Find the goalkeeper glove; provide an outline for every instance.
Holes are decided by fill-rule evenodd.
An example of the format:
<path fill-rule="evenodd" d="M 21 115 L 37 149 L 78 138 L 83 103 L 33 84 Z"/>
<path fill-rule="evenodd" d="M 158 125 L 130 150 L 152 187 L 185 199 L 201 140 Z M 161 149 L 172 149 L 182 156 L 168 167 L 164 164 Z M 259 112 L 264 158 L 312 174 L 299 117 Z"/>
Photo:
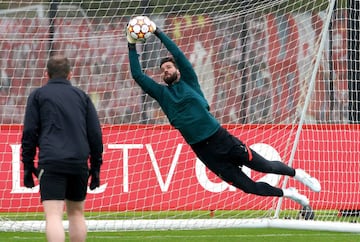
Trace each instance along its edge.
<path fill-rule="evenodd" d="M 100 169 L 96 170 L 97 169 L 90 169 L 90 174 L 91 178 L 90 183 L 90 190 L 94 190 L 96 188 L 100 186 Z"/>
<path fill-rule="evenodd" d="M 130 36 L 131 35 L 127 32 L 129 31 L 126 32 L 126 37 L 129 44 L 136 44 L 136 40 Z"/>
<path fill-rule="evenodd" d="M 94 190 L 96 188 L 100 186 L 100 167 L 102 163 L 102 158 L 98 158 L 100 159 L 94 160 L 92 158 L 91 163 L 91 167 L 89 172 L 90 180 L 90 190 Z"/>
<path fill-rule="evenodd" d="M 133 38 L 131 36 L 128 29 L 128 25 L 126 25 L 125 30 L 127 40 L 129 44 L 136 44 L 136 40 Z"/>
<path fill-rule="evenodd" d="M 156 32 L 157 28 L 156 24 L 151 20 L 150 19 L 150 24 L 152 28 L 150 28 L 150 32 L 154 34 Z"/>
<path fill-rule="evenodd" d="M 151 24 L 152 28 L 150 28 L 150 31 L 151 33 L 156 35 L 157 37 L 158 33 L 162 32 L 160 31 L 162 30 L 158 27 L 156 25 L 153 21 L 149 19 L 150 21 L 150 26 Z"/>
<path fill-rule="evenodd" d="M 28 188 L 33 188 L 35 186 L 33 176 L 34 174 L 37 178 L 39 174 L 39 173 L 38 169 L 35 168 L 34 163 L 30 164 L 25 164 L 24 162 L 24 176 L 23 178 L 24 186 Z"/>

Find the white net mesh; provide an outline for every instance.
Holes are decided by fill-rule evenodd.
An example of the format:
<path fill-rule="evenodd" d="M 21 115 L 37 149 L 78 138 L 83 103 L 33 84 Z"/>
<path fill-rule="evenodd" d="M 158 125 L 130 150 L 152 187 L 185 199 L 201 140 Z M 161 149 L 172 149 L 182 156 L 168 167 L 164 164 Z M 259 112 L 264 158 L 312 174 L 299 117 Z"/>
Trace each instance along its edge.
<path fill-rule="evenodd" d="M 357 30 L 353 25 L 359 17 L 355 6 L 325 1 L 179 1 L 165 0 L 143 1 L 31 1 L 20 0 L 0 2 L 0 62 L 1 182 L 0 219 L 4 221 L 42 220 L 38 187 L 32 190 L 22 187 L 22 171 L 20 161 L 21 128 L 27 96 L 34 89 L 46 83 L 44 75 L 45 65 L 50 53 L 61 53 L 70 58 L 73 68 L 72 84 L 89 93 L 97 109 L 103 128 L 105 153 L 101 177 L 103 186 L 98 190 L 89 194 L 86 201 L 87 219 L 95 221 L 95 229 L 101 229 L 96 225 L 105 220 L 105 229 L 129 229 L 128 224 L 112 225 L 116 220 L 132 224 L 141 219 L 153 219 L 164 224 L 171 223 L 160 219 L 178 219 L 180 228 L 192 225 L 192 219 L 202 219 L 205 227 L 209 218 L 229 219 L 270 218 L 299 218 L 299 206 L 291 200 L 259 197 L 243 193 L 226 184 L 209 172 L 195 156 L 176 130 L 171 127 L 157 103 L 144 93 L 132 79 L 129 72 L 125 26 L 132 16 L 147 15 L 172 38 L 185 53 L 195 68 L 205 95 L 216 118 L 233 133 L 248 144 L 265 143 L 275 148 L 284 162 L 304 169 L 321 180 L 323 190 L 319 194 L 313 193 L 292 179 L 286 180 L 282 177 L 261 174 L 244 169 L 255 180 L 261 179 L 277 186 L 294 186 L 309 197 L 317 221 L 342 222 L 357 221 L 357 216 L 342 216 L 345 212 L 357 212 L 359 201 L 359 128 L 356 124 L 357 109 L 356 95 L 349 96 L 349 83 L 356 83 L 359 68 L 359 59 L 353 58 L 354 49 L 349 34 Z M 147 74 L 160 81 L 159 60 L 168 52 L 154 36 L 143 45 L 138 45 L 142 65 Z M 25 229 L 35 224 L 17 227 L 7 223 L 5 229 Z M 224 226 L 222 222 L 214 226 Z"/>

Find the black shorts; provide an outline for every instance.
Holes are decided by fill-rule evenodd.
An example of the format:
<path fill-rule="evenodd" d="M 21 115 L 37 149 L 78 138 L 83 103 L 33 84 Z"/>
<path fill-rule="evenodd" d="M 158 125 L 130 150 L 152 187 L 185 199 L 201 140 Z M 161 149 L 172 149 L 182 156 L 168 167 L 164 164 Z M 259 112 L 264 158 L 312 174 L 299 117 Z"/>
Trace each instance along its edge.
<path fill-rule="evenodd" d="M 191 145 L 192 149 L 200 160 L 214 173 L 227 182 L 235 186 L 240 188 L 244 182 L 244 179 L 249 179 L 241 170 L 239 167 L 250 164 L 252 157 L 252 151 L 240 140 L 232 135 L 224 128 L 220 127 L 218 131 L 210 137 L 205 140 L 195 144 Z"/>
<path fill-rule="evenodd" d="M 212 166 L 213 162 L 215 166 L 222 163 L 229 162 L 234 164 L 237 166 L 241 166 L 248 163 L 252 160 L 252 153 L 249 147 L 237 138 L 232 135 L 224 128 L 220 127 L 213 135 L 201 142 L 191 145 L 193 150 L 201 160 L 205 163 L 209 163 L 208 165 Z"/>
<path fill-rule="evenodd" d="M 79 174 L 70 174 L 51 171 L 41 169 L 39 176 L 40 182 L 40 191 L 41 201 L 48 200 L 61 200 L 80 201 L 84 201 L 86 197 L 88 180 L 89 175 L 88 171 L 84 171 Z"/>

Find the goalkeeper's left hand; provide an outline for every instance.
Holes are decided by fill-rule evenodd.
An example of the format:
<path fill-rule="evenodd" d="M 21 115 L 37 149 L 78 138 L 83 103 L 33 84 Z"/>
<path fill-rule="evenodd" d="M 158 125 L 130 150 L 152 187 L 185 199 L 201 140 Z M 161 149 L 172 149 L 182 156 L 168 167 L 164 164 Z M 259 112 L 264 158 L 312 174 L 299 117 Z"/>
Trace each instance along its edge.
<path fill-rule="evenodd" d="M 150 24 L 152 28 L 150 28 L 150 32 L 154 34 L 156 31 L 157 27 L 155 23 L 150 19 L 148 20 L 150 20 Z"/>
<path fill-rule="evenodd" d="M 100 169 L 91 169 L 90 172 L 90 178 L 91 176 L 90 183 L 90 190 L 94 190 L 96 188 L 100 186 Z"/>
<path fill-rule="evenodd" d="M 33 176 L 34 174 L 37 178 L 39 174 L 39 173 L 37 168 L 35 168 L 34 163 L 30 164 L 25 164 L 24 162 L 24 174 L 23 178 L 24 186 L 28 188 L 33 188 L 35 185 Z"/>
<path fill-rule="evenodd" d="M 99 159 L 91 159 L 90 164 L 91 162 L 90 167 L 89 175 L 90 177 L 90 190 L 94 190 L 96 188 L 100 186 L 100 168 L 102 164 L 102 158 L 97 158 Z"/>

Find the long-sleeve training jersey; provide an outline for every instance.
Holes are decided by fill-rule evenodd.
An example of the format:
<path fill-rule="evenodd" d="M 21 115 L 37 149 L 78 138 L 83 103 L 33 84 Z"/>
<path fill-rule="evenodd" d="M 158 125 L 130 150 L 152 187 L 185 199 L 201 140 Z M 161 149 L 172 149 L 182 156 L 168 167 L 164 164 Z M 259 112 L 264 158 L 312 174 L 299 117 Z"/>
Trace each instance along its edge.
<path fill-rule="evenodd" d="M 70 81 L 60 78 L 49 80 L 47 84 L 31 93 L 28 98 L 24 121 L 24 126 L 22 138 L 22 161 L 26 164 L 30 164 L 34 161 L 37 147 L 39 148 L 39 167 L 62 172 L 73 173 L 79 168 L 88 168 L 88 157 L 92 157 L 93 162 L 100 161 L 102 157 L 103 148 L 101 128 L 95 107 L 87 94 L 81 90 L 71 85 Z"/>
<path fill-rule="evenodd" d="M 134 44 L 129 44 L 129 58 L 132 76 L 142 89 L 157 101 L 166 115 L 171 125 L 178 129 L 188 144 L 194 144 L 204 140 L 216 132 L 219 128 L 220 124 L 210 112 L 208 103 L 204 96 L 203 92 L 201 91 L 197 76 L 191 64 L 184 54 L 170 38 L 164 33 L 160 31 L 155 33 L 174 58 L 180 73 L 180 80 L 168 86 L 158 83 L 154 80 L 143 73 L 138 59 L 138 55 Z"/>

